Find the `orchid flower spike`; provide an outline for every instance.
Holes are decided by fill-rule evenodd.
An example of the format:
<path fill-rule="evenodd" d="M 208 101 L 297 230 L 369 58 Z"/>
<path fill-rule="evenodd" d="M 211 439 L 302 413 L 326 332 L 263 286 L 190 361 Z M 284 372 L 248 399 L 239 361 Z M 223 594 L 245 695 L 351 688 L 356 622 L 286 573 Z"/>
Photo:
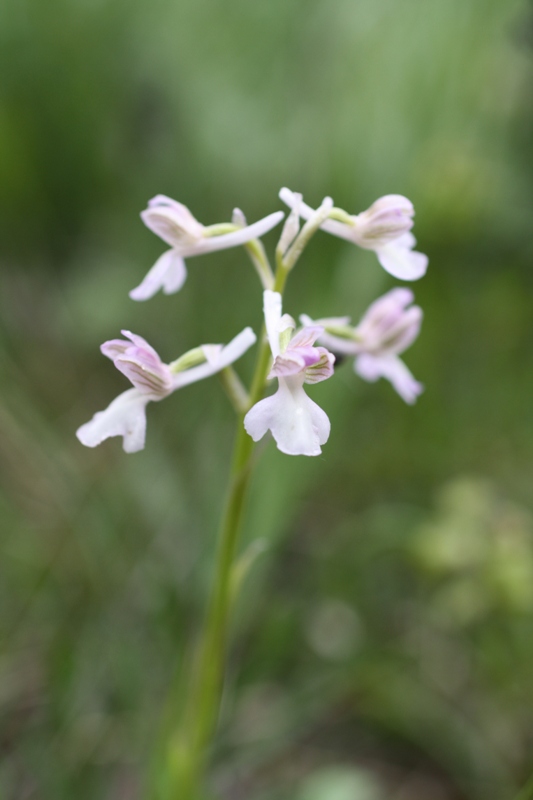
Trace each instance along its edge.
<path fill-rule="evenodd" d="M 97 412 L 91 420 L 80 427 L 76 434 L 81 443 L 89 447 L 95 447 L 109 437 L 122 436 L 124 452 L 132 453 L 143 449 L 145 444 L 146 420 L 146 405 L 152 401 L 157 402 L 184 386 L 215 374 L 241 357 L 257 340 L 252 328 L 246 328 L 227 345 L 201 345 L 170 364 L 163 363 L 155 350 L 141 337 L 127 331 L 121 331 L 130 341 L 118 339 L 105 342 L 100 349 L 130 381 L 134 387 L 121 394 L 103 411 Z"/>
<path fill-rule="evenodd" d="M 314 347 L 314 342 L 323 332 L 323 327 L 316 325 L 307 326 L 294 335 L 296 324 L 289 315 L 282 315 L 282 301 L 280 293 L 267 290 L 264 294 L 264 311 L 268 338 L 274 361 L 268 378 L 278 378 L 279 387 L 275 394 L 260 401 L 251 408 L 244 420 L 245 429 L 254 441 L 258 441 L 270 429 L 280 451 L 287 454 L 315 456 L 321 453 L 321 445 L 327 441 L 330 431 L 330 422 L 325 412 L 306 395 L 303 383 L 315 383 L 329 378 L 333 373 L 334 356 L 323 347 Z"/>
<path fill-rule="evenodd" d="M 301 320 L 304 325 L 315 324 L 322 325 L 325 331 L 320 337 L 320 342 L 336 353 L 355 356 L 354 368 L 356 373 L 366 380 L 373 382 L 382 377 L 390 381 L 397 393 L 409 404 L 413 404 L 424 387 L 414 378 L 398 355 L 412 344 L 419 334 L 423 314 L 420 307 L 411 304 L 414 299 L 413 293 L 407 288 L 395 288 L 377 300 L 369 307 L 358 326 L 350 327 L 350 317 L 324 319 L 313 322 L 309 317 L 302 315 Z"/>
<path fill-rule="evenodd" d="M 352 242 L 363 248 L 375 251 L 379 262 L 388 273 L 401 280 L 412 281 L 421 278 L 426 272 L 429 258 L 424 254 L 413 250 L 416 240 L 411 232 L 413 225 L 414 207 L 408 199 L 400 195 L 387 195 L 380 198 L 368 209 L 357 215 L 350 215 L 340 209 L 333 209 L 329 219 L 322 223 L 321 228 L 330 233 Z M 307 220 L 314 213 L 313 209 L 301 201 L 301 196 L 283 187 L 278 196 L 292 209 L 299 206 L 299 214 Z"/>
<path fill-rule="evenodd" d="M 187 275 L 184 259 L 189 257 L 238 246 L 262 236 L 280 222 L 284 215 L 281 211 L 271 214 L 251 225 L 247 225 L 243 214 L 239 209 L 235 209 L 233 217 L 234 223 L 206 227 L 197 221 L 186 206 L 163 195 L 158 195 L 149 201 L 148 207 L 140 214 L 144 224 L 172 247 L 159 258 L 140 284 L 130 292 L 130 298 L 140 301 L 150 299 L 160 288 L 166 294 L 176 293 L 182 287 Z"/>

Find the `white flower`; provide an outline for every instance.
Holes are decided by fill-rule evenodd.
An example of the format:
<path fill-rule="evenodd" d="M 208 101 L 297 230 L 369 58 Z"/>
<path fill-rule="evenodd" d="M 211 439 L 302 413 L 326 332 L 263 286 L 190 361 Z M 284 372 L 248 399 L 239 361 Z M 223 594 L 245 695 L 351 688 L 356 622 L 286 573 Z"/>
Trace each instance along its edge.
<path fill-rule="evenodd" d="M 320 226 L 323 230 L 352 242 L 366 249 L 374 250 L 380 263 L 387 272 L 397 278 L 410 281 L 419 279 L 425 274 L 428 264 L 428 259 L 426 255 L 413 250 L 416 240 L 410 231 L 413 225 L 414 207 L 408 199 L 400 195 L 388 195 L 378 199 L 369 209 L 357 215 L 351 215 L 341 212 L 344 222 L 337 219 L 328 219 Z M 307 220 L 314 213 L 313 209 L 301 201 L 301 196 L 283 187 L 278 196 L 292 209 L 299 205 L 299 214 Z"/>
<path fill-rule="evenodd" d="M 419 334 L 422 318 L 422 310 L 417 306 L 410 305 L 414 298 L 413 294 L 408 288 L 395 288 L 377 300 L 370 306 L 357 327 L 349 327 L 350 317 L 322 319 L 315 323 L 307 316 L 302 315 L 301 320 L 303 324 L 321 324 L 326 331 L 319 337 L 322 343 L 335 352 L 346 355 L 355 355 L 354 367 L 357 374 L 369 381 L 376 381 L 380 376 L 390 381 L 396 391 L 407 403 L 413 404 L 424 387 L 414 378 L 398 355 L 411 345 Z"/>
<path fill-rule="evenodd" d="M 139 286 L 130 292 L 130 298 L 140 301 L 149 299 L 161 288 L 165 294 L 175 293 L 182 287 L 187 275 L 184 259 L 190 257 L 237 246 L 262 236 L 281 221 L 284 216 L 282 212 L 275 212 L 251 225 L 242 227 L 234 221 L 245 219 L 241 211 L 235 209 L 233 225 L 205 227 L 197 221 L 186 206 L 163 195 L 158 195 L 149 201 L 148 208 L 141 212 L 141 217 L 145 225 L 171 246 L 156 262 Z M 214 236 L 219 227 L 238 228 Z"/>
<path fill-rule="evenodd" d="M 251 328 L 246 328 L 227 345 L 205 345 L 169 365 L 163 363 L 155 350 L 141 337 L 126 331 L 121 332 L 131 341 L 111 340 L 101 346 L 102 353 L 112 360 L 117 368 L 127 376 L 134 387 L 121 394 L 103 411 L 96 413 L 92 419 L 77 430 L 76 435 L 83 445 L 94 447 L 109 437 L 123 436 L 123 449 L 130 454 L 144 448 L 146 427 L 146 405 L 152 401 L 158 401 L 184 386 L 210 376 L 228 366 L 243 355 L 257 339 Z M 190 363 L 204 362 L 185 369 L 188 355 Z"/>
<path fill-rule="evenodd" d="M 316 325 L 305 327 L 293 336 L 295 324 L 293 319 L 287 315 L 282 316 L 281 297 L 279 293 L 267 290 L 264 294 L 264 311 L 268 338 L 274 361 L 269 377 L 277 377 L 279 384 L 277 392 L 254 405 L 247 414 L 244 421 L 245 429 L 254 441 L 258 441 L 270 429 L 279 449 L 286 454 L 315 456 L 321 454 L 321 446 L 329 437 L 330 423 L 326 413 L 305 394 L 304 383 L 315 383 L 329 378 L 333 373 L 334 356 L 322 347 L 314 347 L 314 342 L 323 332 L 323 328 Z"/>

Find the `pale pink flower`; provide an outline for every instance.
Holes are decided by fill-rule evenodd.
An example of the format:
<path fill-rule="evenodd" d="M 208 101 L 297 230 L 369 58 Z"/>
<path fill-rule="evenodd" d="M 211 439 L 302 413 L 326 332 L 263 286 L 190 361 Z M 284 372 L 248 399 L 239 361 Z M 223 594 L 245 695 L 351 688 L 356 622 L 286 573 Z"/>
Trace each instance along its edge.
<path fill-rule="evenodd" d="M 335 219 L 328 219 L 320 225 L 323 230 L 347 240 L 363 248 L 375 251 L 379 262 L 388 273 L 399 279 L 410 281 L 420 279 L 426 272 L 429 260 L 425 254 L 413 251 L 416 241 L 412 233 L 414 210 L 412 203 L 405 197 L 398 195 L 388 195 L 378 199 L 370 208 L 357 215 L 346 215 L 346 222 Z M 301 196 L 283 187 L 278 195 L 292 210 L 299 205 L 299 213 L 304 219 L 308 219 L 314 213 L 313 209 L 301 201 Z"/>
<path fill-rule="evenodd" d="M 358 326 L 350 327 L 350 317 L 321 319 L 315 323 L 304 314 L 301 318 L 302 323 L 323 325 L 325 331 L 320 337 L 320 342 L 338 354 L 355 356 L 354 366 L 356 373 L 365 379 L 372 382 L 382 377 L 390 381 L 396 391 L 407 403 L 413 404 L 424 388 L 413 376 L 399 357 L 413 342 L 419 334 L 423 314 L 420 308 L 411 304 L 414 299 L 413 293 L 407 288 L 395 288 L 377 300 L 368 309 Z"/>
<path fill-rule="evenodd" d="M 101 345 L 101 350 L 130 381 L 134 387 L 121 394 L 103 411 L 96 413 L 92 419 L 77 430 L 76 435 L 83 445 L 94 447 L 109 437 L 123 436 L 123 449 L 130 454 L 144 448 L 146 428 L 146 407 L 149 402 L 157 402 L 184 386 L 210 376 L 228 366 L 243 355 L 257 339 L 251 328 L 246 328 L 227 345 L 202 345 L 200 357 L 204 362 L 183 371 L 173 372 L 173 364 L 164 364 L 155 350 L 141 337 L 126 331 L 121 331 L 129 340 L 111 340 Z"/>
<path fill-rule="evenodd" d="M 281 221 L 284 216 L 282 212 L 275 212 L 251 225 L 246 226 L 243 214 L 237 208 L 234 213 L 234 220 L 243 220 L 245 225 L 236 230 L 218 235 L 211 235 L 210 229 L 197 221 L 186 206 L 163 195 L 158 195 L 149 201 L 148 208 L 141 212 L 141 217 L 145 225 L 172 247 L 162 254 L 140 284 L 130 292 L 130 298 L 140 301 L 149 299 L 160 289 L 166 294 L 176 293 L 182 286 L 187 275 L 184 259 L 189 257 L 238 246 L 262 236 Z"/>
<path fill-rule="evenodd" d="M 295 322 L 289 315 L 282 315 L 282 302 L 280 293 L 267 290 L 264 294 L 264 311 L 268 338 L 274 361 L 269 377 L 278 379 L 278 389 L 273 395 L 258 402 L 247 414 L 244 421 L 245 429 L 254 441 L 258 441 L 270 429 L 279 449 L 286 454 L 315 456 L 321 453 L 321 446 L 328 440 L 330 429 L 330 422 L 325 412 L 307 396 L 304 390 L 304 383 L 315 383 L 329 378 L 333 373 L 334 356 L 324 348 L 313 346 L 315 341 L 323 332 L 323 327 L 316 325 L 307 326 L 294 335 Z"/>

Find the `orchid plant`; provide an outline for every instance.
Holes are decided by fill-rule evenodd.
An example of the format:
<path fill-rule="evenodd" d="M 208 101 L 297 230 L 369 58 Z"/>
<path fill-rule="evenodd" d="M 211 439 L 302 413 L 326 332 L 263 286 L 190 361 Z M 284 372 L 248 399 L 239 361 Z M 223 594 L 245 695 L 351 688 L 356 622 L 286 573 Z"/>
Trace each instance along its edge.
<path fill-rule="evenodd" d="M 187 276 L 184 258 L 242 245 L 247 251 L 262 283 L 265 326 L 258 337 L 248 326 L 227 345 L 203 344 L 167 364 L 141 336 L 122 330 L 125 339 L 107 340 L 100 349 L 133 385 L 76 431 L 81 443 L 93 448 L 109 437 L 120 436 L 127 454 L 145 447 L 147 404 L 160 401 L 184 386 L 219 373 L 238 417 L 236 438 L 227 499 L 221 522 L 219 546 L 205 626 L 195 651 L 184 699 L 166 731 L 149 800 L 201 800 L 204 796 L 204 780 L 208 750 L 216 729 L 224 681 L 230 611 L 249 556 L 236 557 L 247 487 L 250 481 L 254 444 L 270 431 L 279 450 L 288 455 L 318 456 L 329 438 L 330 422 L 326 412 L 307 395 L 304 387 L 334 377 L 336 357 L 353 356 L 355 373 L 369 382 L 384 377 L 406 403 L 413 404 L 423 388 L 399 357 L 417 338 L 423 317 L 410 288 L 394 288 L 373 303 L 355 327 L 346 315 L 315 320 L 302 313 L 300 329 L 292 316 L 281 311 L 286 280 L 312 237 L 320 229 L 375 252 L 382 267 L 394 277 L 407 281 L 417 280 L 426 273 L 428 258 L 414 249 L 413 206 L 407 198 L 396 194 L 380 198 L 368 209 L 354 216 L 335 206 L 327 196 L 316 210 L 304 203 L 302 195 L 283 188 L 279 196 L 290 209 L 277 246 L 274 272 L 260 238 L 283 220 L 284 213 L 279 210 L 248 226 L 243 212 L 235 208 L 231 222 L 205 226 L 198 222 L 185 205 L 158 194 L 141 214 L 142 222 L 170 246 L 130 295 L 135 300 L 144 302 L 160 290 L 169 295 L 181 289 Z M 232 365 L 255 343 L 259 339 L 254 376 L 247 391 Z M 276 391 L 264 396 L 270 381 L 277 381 Z"/>

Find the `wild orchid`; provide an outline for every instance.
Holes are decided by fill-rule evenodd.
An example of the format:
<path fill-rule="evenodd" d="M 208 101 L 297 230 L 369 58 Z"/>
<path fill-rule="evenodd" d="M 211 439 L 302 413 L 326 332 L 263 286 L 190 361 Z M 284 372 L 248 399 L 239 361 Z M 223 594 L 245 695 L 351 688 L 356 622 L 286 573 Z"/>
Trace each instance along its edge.
<path fill-rule="evenodd" d="M 388 195 L 378 199 L 369 209 L 357 215 L 351 215 L 341 209 L 333 208 L 328 219 L 321 224 L 321 229 L 355 244 L 363 248 L 375 251 L 380 263 L 387 272 L 398 279 L 409 281 L 417 280 L 425 274 L 428 266 L 427 255 L 413 250 L 416 240 L 411 231 L 413 225 L 414 207 L 408 199 L 400 195 Z M 291 208 L 298 207 L 300 215 L 305 219 L 309 219 L 315 211 L 301 200 L 301 196 L 286 188 L 281 188 L 279 196 Z"/>
<path fill-rule="evenodd" d="M 101 352 L 113 361 L 115 367 L 127 377 L 134 387 L 122 393 L 103 411 L 97 412 L 91 420 L 80 427 L 75 434 L 85 446 L 95 447 L 111 436 L 123 436 L 123 448 L 128 454 L 144 449 L 146 430 L 146 407 L 149 402 L 157 402 L 184 386 L 211 376 L 227 367 L 243 355 L 257 340 L 251 328 L 246 328 L 227 345 L 203 345 L 189 352 L 170 364 L 163 363 L 155 350 L 142 337 L 125 330 L 121 333 L 131 341 L 117 339 L 105 342 L 101 347 Z"/>
<path fill-rule="evenodd" d="M 282 315 L 282 299 L 280 293 L 266 290 L 264 294 L 264 312 L 269 344 L 274 360 L 268 378 L 278 378 L 278 391 L 254 405 L 244 418 L 245 430 L 257 442 L 270 429 L 280 451 L 290 455 L 302 455 L 315 456 L 321 453 L 321 445 L 327 441 L 330 431 L 330 422 L 325 412 L 307 396 L 304 390 L 304 383 L 310 384 L 325 380 L 333 374 L 334 356 L 323 347 L 314 347 L 314 343 L 325 330 L 319 325 L 308 325 L 294 335 L 296 324 L 289 315 Z"/>
<path fill-rule="evenodd" d="M 248 391 L 231 366 L 257 340 L 253 331 L 247 327 L 227 345 L 202 345 L 167 365 L 143 338 L 124 330 L 125 339 L 107 341 L 100 349 L 134 385 L 76 431 L 81 443 L 93 448 L 109 437 L 122 436 L 124 451 L 134 453 L 145 445 L 147 404 L 159 401 L 186 385 L 218 372 L 239 417 L 226 504 L 221 523 L 217 561 L 204 631 L 193 659 L 186 697 L 177 709 L 171 708 L 159 760 L 161 767 L 154 796 L 157 800 L 200 799 L 207 755 L 215 733 L 223 689 L 230 615 L 244 574 L 254 560 L 249 551 L 236 559 L 246 493 L 253 466 L 254 444 L 270 431 L 281 453 L 296 456 L 317 456 L 330 435 L 328 414 L 307 396 L 304 386 L 331 378 L 334 371 L 335 353 L 354 356 L 355 371 L 369 382 L 385 376 L 407 403 L 413 403 L 422 389 L 399 357 L 418 335 L 423 314 L 408 289 L 394 288 L 371 305 L 357 326 L 350 326 L 350 317 L 335 317 L 314 321 L 303 314 L 301 330 L 290 315 L 282 313 L 283 293 L 289 275 L 319 227 L 367 249 L 374 250 L 386 271 L 407 281 L 422 277 L 427 267 L 427 256 L 413 251 L 414 239 L 410 231 L 414 212 L 411 202 L 398 194 L 382 197 L 366 211 L 352 216 L 334 206 L 327 196 L 315 211 L 304 203 L 301 195 L 282 188 L 279 196 L 291 207 L 275 251 L 276 267 L 273 271 L 260 237 L 281 221 L 283 213 L 278 211 L 249 226 L 240 210 L 235 209 L 231 223 L 204 227 L 183 204 L 158 194 L 141 214 L 144 223 L 170 246 L 131 295 L 134 300 L 147 300 L 160 289 L 169 294 L 179 290 L 187 277 L 184 258 L 240 245 L 246 248 L 262 283 L 265 330 L 259 339 L 255 369 Z M 277 388 L 270 396 L 264 397 L 269 380 L 278 380 Z"/>
<path fill-rule="evenodd" d="M 161 289 L 166 294 L 172 294 L 180 290 L 187 277 L 187 272 L 184 259 L 245 244 L 262 236 L 278 224 L 283 217 L 283 212 L 275 212 L 251 225 L 247 225 L 243 213 L 238 209 L 234 210 L 232 223 L 224 223 L 207 227 L 198 222 L 186 206 L 164 195 L 158 195 L 149 201 L 148 206 L 141 214 L 141 218 L 147 227 L 172 247 L 162 254 L 140 284 L 129 293 L 132 300 L 143 301 L 149 299 Z"/>
<path fill-rule="evenodd" d="M 409 404 L 414 403 L 423 389 L 422 383 L 417 382 L 399 356 L 413 343 L 419 333 L 423 315 L 420 307 L 413 305 L 414 295 L 408 288 L 395 288 L 371 304 L 357 327 L 350 327 L 350 317 L 345 317 L 322 319 L 314 322 L 304 314 L 300 318 L 303 324 L 308 325 L 314 324 L 323 326 L 324 331 L 320 337 L 320 342 L 338 354 L 355 356 L 354 366 L 355 372 L 367 381 L 373 382 L 382 377 L 390 381 L 397 393 Z"/>

